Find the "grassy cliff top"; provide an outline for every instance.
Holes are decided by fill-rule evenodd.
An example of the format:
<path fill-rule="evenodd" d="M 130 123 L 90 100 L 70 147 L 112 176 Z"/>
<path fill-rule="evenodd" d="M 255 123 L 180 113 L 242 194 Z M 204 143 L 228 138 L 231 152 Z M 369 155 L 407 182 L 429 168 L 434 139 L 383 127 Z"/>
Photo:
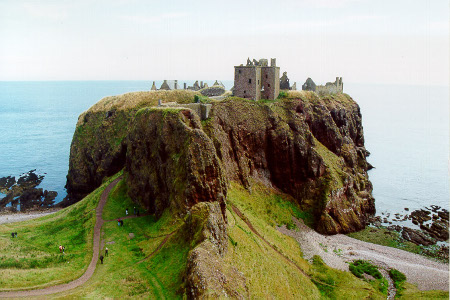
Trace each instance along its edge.
<path fill-rule="evenodd" d="M 161 90 L 159 91 L 148 91 L 132 92 L 116 96 L 109 96 L 104 98 L 91 107 L 87 112 L 94 112 L 116 110 L 122 110 L 137 109 L 148 106 L 154 106 L 158 104 L 158 100 L 161 99 L 163 103 L 168 102 L 189 103 L 193 102 L 195 95 L 200 95 L 199 92 L 187 90 L 179 90 L 169 91 Z"/>

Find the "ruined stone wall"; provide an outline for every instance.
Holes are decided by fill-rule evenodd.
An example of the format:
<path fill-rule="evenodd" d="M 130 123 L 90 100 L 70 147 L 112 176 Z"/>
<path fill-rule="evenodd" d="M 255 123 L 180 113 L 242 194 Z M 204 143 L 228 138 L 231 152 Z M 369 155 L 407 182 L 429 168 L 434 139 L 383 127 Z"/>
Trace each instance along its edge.
<path fill-rule="evenodd" d="M 317 85 L 316 88 L 316 93 L 321 94 L 327 94 L 327 93 L 331 94 L 342 93 L 343 91 L 343 84 L 342 77 L 336 77 L 336 78 L 335 82 L 327 82 L 326 85 Z"/>
<path fill-rule="evenodd" d="M 261 70 L 261 75 L 262 85 L 264 86 L 264 90 L 262 93 L 261 97 L 264 99 L 275 99 L 278 97 L 280 89 L 280 68 L 278 67 L 262 67 Z"/>
<path fill-rule="evenodd" d="M 234 90 L 234 95 L 238 97 L 257 100 L 261 99 L 261 67 L 249 66 L 235 66 L 235 76 L 234 83 L 235 81 Z"/>

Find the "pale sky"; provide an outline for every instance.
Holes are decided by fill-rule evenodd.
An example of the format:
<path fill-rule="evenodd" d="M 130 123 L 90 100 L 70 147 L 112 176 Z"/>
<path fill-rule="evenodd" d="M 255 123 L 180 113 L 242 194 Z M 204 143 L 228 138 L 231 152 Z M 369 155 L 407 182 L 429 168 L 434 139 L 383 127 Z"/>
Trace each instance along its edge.
<path fill-rule="evenodd" d="M 0 0 L 0 80 L 157 80 L 166 79 L 233 80 L 235 66 L 246 62 L 247 57 L 258 59 L 276 57 L 282 72 L 286 70 L 291 80 L 301 84 L 310 76 L 319 84 L 341 76 L 344 82 L 443 85 L 449 85 L 449 0 L 363 0 L 215 1 L 177 1 L 111 0 L 44 1 Z"/>

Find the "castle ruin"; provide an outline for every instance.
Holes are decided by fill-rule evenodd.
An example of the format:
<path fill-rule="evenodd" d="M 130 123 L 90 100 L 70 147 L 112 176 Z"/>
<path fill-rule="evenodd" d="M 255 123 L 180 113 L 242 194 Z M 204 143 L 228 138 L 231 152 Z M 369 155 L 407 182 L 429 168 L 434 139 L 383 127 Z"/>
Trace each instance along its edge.
<path fill-rule="evenodd" d="M 328 82 L 324 85 L 316 85 L 312 79 L 308 78 L 302 86 L 302 90 L 311 91 L 313 91 L 319 94 L 331 94 L 342 93 L 343 91 L 343 82 L 342 77 L 336 77 L 336 78 L 335 82 Z"/>
<path fill-rule="evenodd" d="M 276 59 L 272 58 L 269 67 L 267 59 L 261 59 L 258 61 L 254 59 L 252 61 L 248 58 L 246 66 L 242 65 L 233 67 L 235 68 L 234 89 L 233 94 L 238 97 L 256 100 L 265 99 L 276 99 L 278 96 L 280 88 L 280 68 L 276 66 Z"/>

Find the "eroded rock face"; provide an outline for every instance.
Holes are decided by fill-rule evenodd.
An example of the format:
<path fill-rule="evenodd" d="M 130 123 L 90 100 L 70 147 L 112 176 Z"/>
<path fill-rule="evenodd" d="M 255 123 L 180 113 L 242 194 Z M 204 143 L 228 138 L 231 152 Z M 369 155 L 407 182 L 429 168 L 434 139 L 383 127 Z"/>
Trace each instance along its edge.
<path fill-rule="evenodd" d="M 184 214 L 194 205 L 200 202 L 206 202 L 217 201 L 218 195 L 222 195 L 222 204 L 225 214 L 225 203 L 223 198 L 227 192 L 227 182 L 211 141 L 202 129 L 199 117 L 188 109 L 144 109 L 138 112 L 133 122 L 127 139 L 126 172 L 127 183 L 130 196 L 144 205 L 151 212 L 159 215 L 165 208 L 169 207 Z"/>
<path fill-rule="evenodd" d="M 316 215 L 316 229 L 320 232 L 328 234 L 351 232 L 364 228 L 368 217 L 375 212 L 374 200 L 371 194 L 372 186 L 368 178 L 366 157 L 368 153 L 365 149 L 359 107 L 350 97 L 341 95 L 342 99 L 336 99 L 331 96 L 320 98 L 311 92 L 311 99 L 303 99 L 287 100 L 269 105 L 261 105 L 254 102 L 233 99 L 214 104 L 211 114 L 212 119 L 205 130 L 213 141 L 218 157 L 222 160 L 228 179 L 240 181 L 246 188 L 251 188 L 251 178 L 273 185 L 297 199 L 303 207 L 313 209 Z"/>
<path fill-rule="evenodd" d="M 113 175 L 123 168 L 125 161 L 126 146 L 123 141 L 128 132 L 128 125 L 133 114 L 126 111 L 122 111 L 108 110 L 110 111 L 88 112 L 80 116 L 74 136 L 71 145 L 71 152 L 69 163 L 69 171 L 66 185 L 68 196 L 63 202 L 64 205 L 69 205 L 78 201 L 98 187 L 102 182 L 103 178 Z"/>

